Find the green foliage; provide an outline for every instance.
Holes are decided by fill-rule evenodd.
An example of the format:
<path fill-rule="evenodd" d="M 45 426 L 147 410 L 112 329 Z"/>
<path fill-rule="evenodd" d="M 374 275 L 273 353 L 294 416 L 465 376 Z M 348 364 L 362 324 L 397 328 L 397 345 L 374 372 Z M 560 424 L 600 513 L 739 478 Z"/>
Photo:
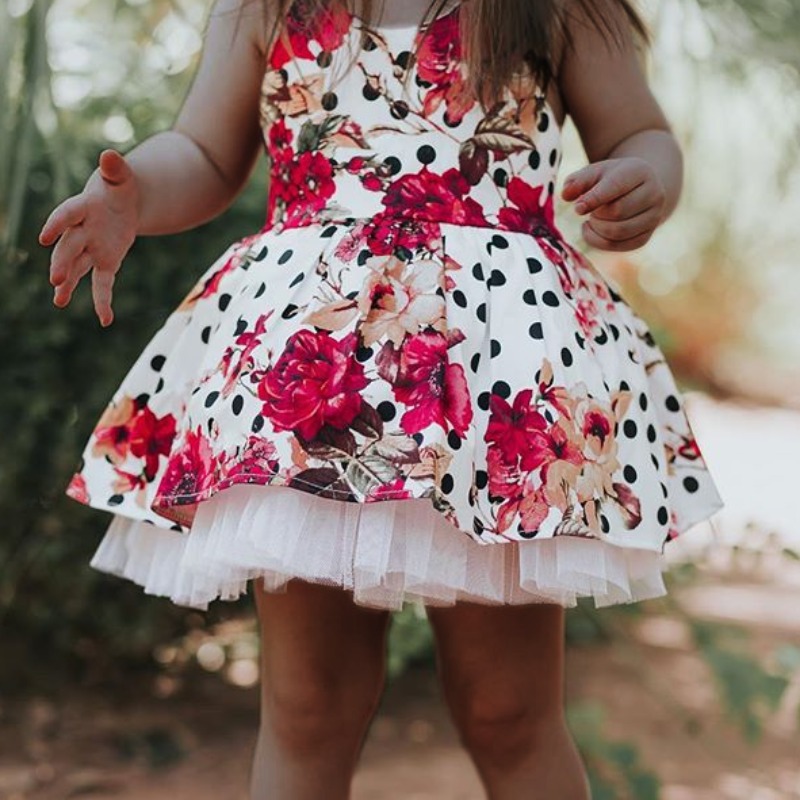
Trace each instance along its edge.
<path fill-rule="evenodd" d="M 401 674 L 411 665 L 420 663 L 433 664 L 435 656 L 435 646 L 432 631 L 423 612 L 419 611 L 415 605 L 407 604 L 402 610 L 393 614 L 389 635 L 388 650 L 388 679 L 392 680 Z"/>
<path fill-rule="evenodd" d="M 787 677 L 766 670 L 760 661 L 744 648 L 746 637 L 740 627 L 709 623 L 698 620 L 689 620 L 693 641 L 714 675 L 727 714 L 740 728 L 748 741 L 756 742 L 763 732 L 763 717 L 766 712 L 774 711 L 778 706 L 789 683 Z"/>
<path fill-rule="evenodd" d="M 592 704 L 582 704 L 569 708 L 568 713 L 568 723 L 577 743 L 588 772 L 593 800 L 657 800 L 660 796 L 658 777 L 642 764 L 637 748 L 629 742 L 608 740 L 603 730 L 605 712 L 599 706 Z"/>

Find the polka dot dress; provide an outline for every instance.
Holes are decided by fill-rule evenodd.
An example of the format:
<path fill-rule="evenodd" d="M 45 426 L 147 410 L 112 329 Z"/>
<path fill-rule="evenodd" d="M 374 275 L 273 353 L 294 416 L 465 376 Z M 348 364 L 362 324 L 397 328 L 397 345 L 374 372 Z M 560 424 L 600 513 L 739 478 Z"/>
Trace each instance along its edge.
<path fill-rule="evenodd" d="M 571 606 L 583 595 L 603 605 L 662 595 L 665 543 L 723 505 L 692 432 L 675 380 L 647 326 L 589 261 L 565 240 L 555 224 L 553 195 L 561 154 L 561 129 L 531 75 L 520 74 L 497 105 L 485 111 L 467 89 L 455 3 L 424 25 L 380 28 L 342 11 L 325 12 L 308 24 L 293 16 L 268 56 L 259 107 L 272 171 L 266 223 L 259 232 L 234 243 L 209 267 L 135 363 L 95 427 L 67 493 L 77 500 L 115 514 L 91 566 L 135 580 L 147 591 L 193 607 L 240 596 L 254 577 L 278 592 L 294 577 L 342 587 L 363 605 L 396 609 L 409 600 L 429 604 L 555 602 Z"/>

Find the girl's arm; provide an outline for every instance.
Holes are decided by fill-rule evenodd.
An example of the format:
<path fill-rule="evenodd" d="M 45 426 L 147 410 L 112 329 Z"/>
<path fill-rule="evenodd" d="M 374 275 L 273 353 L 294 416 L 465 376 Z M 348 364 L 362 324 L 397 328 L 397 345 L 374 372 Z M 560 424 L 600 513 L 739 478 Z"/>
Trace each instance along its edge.
<path fill-rule="evenodd" d="M 57 242 L 51 257 L 50 281 L 55 287 L 54 303 L 66 307 L 79 280 L 91 270 L 95 309 L 103 325 L 112 322 L 111 295 L 115 274 L 136 236 L 173 233 L 192 228 L 224 212 L 244 186 L 260 150 L 259 93 L 263 70 L 264 33 L 267 29 L 261 4 L 245 0 L 217 0 L 210 18 L 198 72 L 172 130 L 154 135 L 134 148 L 124 158 L 113 151 L 105 151 L 82 192 L 57 206 L 39 233 L 43 246 Z"/>
<path fill-rule="evenodd" d="M 568 177 L 563 190 L 564 199 L 575 202 L 576 213 L 587 216 L 582 232 L 588 244 L 604 250 L 621 251 L 633 250 L 645 244 L 659 225 L 672 213 L 680 197 L 683 178 L 683 163 L 681 151 L 662 110 L 649 88 L 631 28 L 620 9 L 609 22 L 619 31 L 620 42 L 606 41 L 574 3 L 570 8 L 570 26 L 574 46 L 564 48 L 558 76 L 558 84 L 567 112 L 574 120 L 590 162 L 589 166 Z"/>

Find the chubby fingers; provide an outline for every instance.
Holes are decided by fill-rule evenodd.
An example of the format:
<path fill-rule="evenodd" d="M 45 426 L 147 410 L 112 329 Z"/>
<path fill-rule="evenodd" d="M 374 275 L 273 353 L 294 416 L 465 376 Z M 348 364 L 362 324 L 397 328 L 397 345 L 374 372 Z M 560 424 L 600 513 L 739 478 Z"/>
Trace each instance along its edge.
<path fill-rule="evenodd" d="M 92 261 L 91 256 L 88 251 L 84 250 L 75 257 L 69 265 L 63 279 L 56 285 L 53 302 L 57 306 L 62 308 L 69 304 L 75 289 L 80 281 L 92 268 Z"/>
<path fill-rule="evenodd" d="M 101 324 L 105 327 L 109 325 L 113 322 L 112 298 L 115 279 L 116 270 L 94 268 L 92 275 L 92 292 L 95 311 Z"/>
<path fill-rule="evenodd" d="M 67 199 L 56 207 L 45 222 L 39 234 L 39 243 L 44 246 L 52 245 L 68 228 L 80 225 L 86 217 L 86 206 L 85 199 L 79 195 Z"/>

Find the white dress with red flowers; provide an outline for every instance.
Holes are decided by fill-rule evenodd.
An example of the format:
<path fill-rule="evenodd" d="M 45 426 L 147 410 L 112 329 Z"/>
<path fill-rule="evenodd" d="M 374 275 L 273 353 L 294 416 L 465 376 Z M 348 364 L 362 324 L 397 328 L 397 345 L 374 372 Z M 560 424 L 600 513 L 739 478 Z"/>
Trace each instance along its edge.
<path fill-rule="evenodd" d="M 329 12 L 306 26 L 290 17 L 286 35 L 269 53 L 260 108 L 271 169 L 267 222 L 259 232 L 233 244 L 211 265 L 141 354 L 98 422 L 67 492 L 75 499 L 115 515 L 91 563 L 183 605 L 205 608 L 214 598 L 237 599 L 258 576 L 268 590 L 281 591 L 293 577 L 345 587 L 359 604 L 397 610 L 405 600 L 431 604 L 554 602 L 572 606 L 583 595 L 602 606 L 663 595 L 664 544 L 723 505 L 693 434 L 671 371 L 646 325 L 589 261 L 564 240 L 553 220 L 553 197 L 560 158 L 560 128 L 534 80 L 521 74 L 496 106 L 484 111 L 468 90 L 461 53 L 457 2 L 427 25 L 371 27 L 347 12 Z"/>

